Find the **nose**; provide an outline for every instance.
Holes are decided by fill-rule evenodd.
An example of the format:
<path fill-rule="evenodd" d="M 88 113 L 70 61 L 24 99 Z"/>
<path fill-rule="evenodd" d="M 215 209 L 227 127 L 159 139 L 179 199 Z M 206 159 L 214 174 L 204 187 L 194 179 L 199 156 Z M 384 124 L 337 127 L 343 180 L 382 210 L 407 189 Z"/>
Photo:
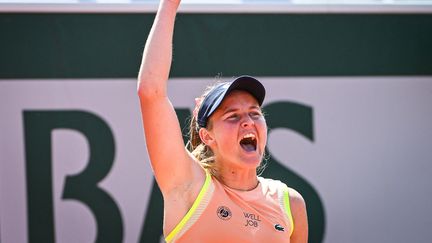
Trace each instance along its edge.
<path fill-rule="evenodd" d="M 252 118 L 248 116 L 245 116 L 243 120 L 242 121 L 241 125 L 244 129 L 245 128 L 253 126 L 254 122 Z"/>

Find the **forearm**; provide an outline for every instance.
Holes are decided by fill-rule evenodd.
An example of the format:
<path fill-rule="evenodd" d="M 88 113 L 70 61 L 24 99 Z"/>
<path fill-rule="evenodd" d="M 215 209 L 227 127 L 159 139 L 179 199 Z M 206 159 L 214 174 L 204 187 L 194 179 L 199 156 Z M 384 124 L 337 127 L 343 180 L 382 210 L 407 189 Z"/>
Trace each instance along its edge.
<path fill-rule="evenodd" d="M 179 2 L 168 0 L 162 0 L 160 3 L 159 8 L 145 46 L 141 65 L 138 77 L 138 89 L 140 96 L 166 96 L 166 89 L 172 58 L 172 43 L 175 18 Z"/>

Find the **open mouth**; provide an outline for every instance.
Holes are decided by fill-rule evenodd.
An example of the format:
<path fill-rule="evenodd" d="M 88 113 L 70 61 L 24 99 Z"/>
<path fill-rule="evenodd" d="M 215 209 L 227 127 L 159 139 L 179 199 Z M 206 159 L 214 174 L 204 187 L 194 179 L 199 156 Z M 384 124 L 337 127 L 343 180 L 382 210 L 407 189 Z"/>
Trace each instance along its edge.
<path fill-rule="evenodd" d="M 249 134 L 244 135 L 240 142 L 240 145 L 245 151 L 250 152 L 256 151 L 257 143 L 257 141 L 255 135 L 251 133 L 247 133 Z"/>

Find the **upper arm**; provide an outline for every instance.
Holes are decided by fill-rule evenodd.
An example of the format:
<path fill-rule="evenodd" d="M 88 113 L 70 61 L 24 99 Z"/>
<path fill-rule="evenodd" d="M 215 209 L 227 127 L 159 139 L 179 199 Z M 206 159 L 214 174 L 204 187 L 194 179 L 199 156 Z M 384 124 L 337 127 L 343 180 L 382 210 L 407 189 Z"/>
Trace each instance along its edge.
<path fill-rule="evenodd" d="M 189 182 L 193 177 L 195 167 L 199 166 L 186 149 L 185 149 L 179 123 L 174 109 L 167 96 L 154 96 L 150 98 L 140 95 L 140 99 L 142 116 L 147 148 L 154 174 L 162 193 L 169 191 L 174 188 Z"/>
<path fill-rule="evenodd" d="M 290 239 L 292 243 L 308 243 L 308 222 L 307 218 L 306 205 L 304 200 L 300 193 L 293 189 L 289 187 L 289 197 L 292 215 L 294 223 L 294 230 L 292 234 Z"/>

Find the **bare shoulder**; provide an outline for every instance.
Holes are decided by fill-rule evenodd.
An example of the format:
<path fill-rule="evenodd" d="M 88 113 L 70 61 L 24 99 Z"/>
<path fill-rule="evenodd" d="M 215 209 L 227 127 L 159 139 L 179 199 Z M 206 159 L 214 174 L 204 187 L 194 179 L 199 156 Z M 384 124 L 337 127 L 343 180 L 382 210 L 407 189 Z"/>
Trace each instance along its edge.
<path fill-rule="evenodd" d="M 306 203 L 303 197 L 299 192 L 292 188 L 288 188 L 291 211 L 294 223 L 294 230 L 292 234 L 290 239 L 292 243 L 306 243 L 308 240 L 308 221 L 307 216 Z"/>
<path fill-rule="evenodd" d="M 302 195 L 296 190 L 292 188 L 288 187 L 288 191 L 290 200 L 290 204 L 292 208 L 292 209 L 299 208 L 299 209 L 306 208 L 306 203 Z"/>

